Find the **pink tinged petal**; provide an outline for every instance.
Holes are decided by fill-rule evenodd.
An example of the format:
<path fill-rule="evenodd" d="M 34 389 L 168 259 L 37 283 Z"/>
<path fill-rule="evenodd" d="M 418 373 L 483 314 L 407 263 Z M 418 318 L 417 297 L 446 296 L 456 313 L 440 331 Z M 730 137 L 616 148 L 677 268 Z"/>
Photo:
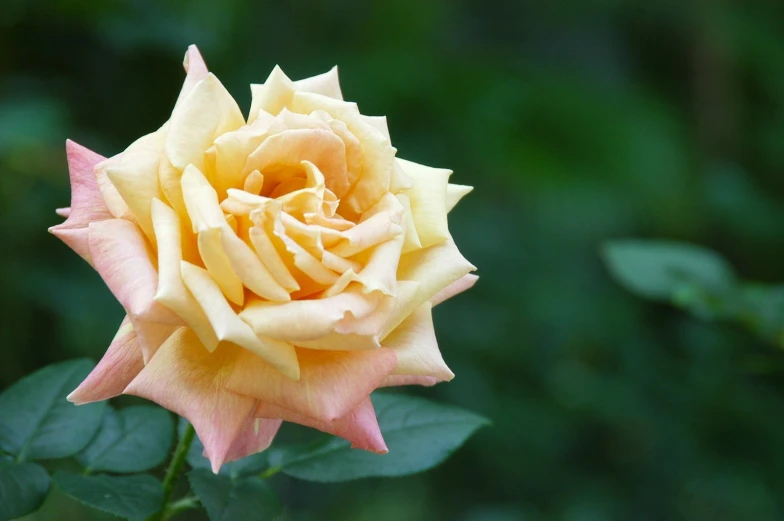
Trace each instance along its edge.
<path fill-rule="evenodd" d="M 284 421 L 295 423 L 319 430 L 345 439 L 351 443 L 352 447 L 380 454 L 388 454 L 388 449 L 383 439 L 371 400 L 367 396 L 353 409 L 343 416 L 330 422 L 321 421 L 266 402 L 261 402 L 253 415 L 263 418 L 279 418 Z"/>
<path fill-rule="evenodd" d="M 206 78 L 209 73 L 208 69 L 198 49 L 195 45 L 190 45 L 188 48 L 184 57 L 183 66 L 186 73 L 186 77 L 177 100 L 177 104 L 190 93 L 198 82 Z"/>
<path fill-rule="evenodd" d="M 388 348 L 394 350 L 397 356 L 397 364 L 393 375 L 410 375 L 431 376 L 444 381 L 449 381 L 455 376 L 445 363 L 439 350 L 434 329 L 430 303 L 426 302 L 418 308 L 384 339 L 383 345 Z"/>
<path fill-rule="evenodd" d="M 65 228 L 82 228 L 95 221 L 108 219 L 112 217 L 101 195 L 94 173 L 95 166 L 106 158 L 70 140 L 66 140 L 66 149 L 71 185 L 71 212 L 68 218 L 60 227 Z"/>
<path fill-rule="evenodd" d="M 90 253 L 88 236 L 89 232 L 88 228 L 74 228 L 70 229 L 66 228 L 50 227 L 48 231 L 62 241 L 76 253 L 91 265 L 93 265 L 93 261 Z"/>
<path fill-rule="evenodd" d="M 297 91 L 310 92 L 330 97 L 335 99 L 342 100 L 343 98 L 340 87 L 338 75 L 338 69 L 336 65 L 330 71 L 318 75 L 293 82 L 294 86 Z"/>
<path fill-rule="evenodd" d="M 63 208 L 59 208 L 55 210 L 55 213 L 59 216 L 60 216 L 64 218 L 68 218 L 71 212 L 71 208 L 69 207 L 65 207 Z"/>
<path fill-rule="evenodd" d="M 448 299 L 473 287 L 477 281 L 479 277 L 473 274 L 467 274 L 440 291 L 430 298 L 430 303 L 434 307 Z"/>
<path fill-rule="evenodd" d="M 129 318 L 137 335 L 137 337 L 142 352 L 144 363 L 147 364 L 157 351 L 160 346 L 181 326 L 149 322 L 135 318 L 131 316 Z"/>
<path fill-rule="evenodd" d="M 93 263 L 90 255 L 86 228 L 91 222 L 104 220 L 112 218 L 100 191 L 94 172 L 94 167 L 105 158 L 70 140 L 66 140 L 66 150 L 69 167 L 71 190 L 71 206 L 65 222 L 50 228 L 49 232 L 58 237 L 89 263 Z"/>
<path fill-rule="evenodd" d="M 255 399 L 230 392 L 225 388 L 224 383 L 240 349 L 224 346 L 212 353 L 204 349 L 195 334 L 187 326 L 177 330 L 160 348 L 156 354 L 126 389 L 125 393 L 148 399 L 188 419 L 193 425 L 208 454 L 213 471 L 217 473 L 230 451 L 232 446 L 256 406 Z"/>
<path fill-rule="evenodd" d="M 210 351 L 215 351 L 219 341 L 202 309 L 184 285 L 181 275 L 181 263 L 183 259 L 181 244 L 181 223 L 175 211 L 158 199 L 154 199 L 152 203 L 152 216 L 156 237 L 158 241 L 158 285 L 154 300 L 178 315 L 188 326 L 192 328 L 204 346 Z"/>
<path fill-rule="evenodd" d="M 295 380 L 300 377 L 300 369 L 298 364 L 296 351 L 293 346 L 285 342 L 262 336 L 256 336 L 251 327 L 240 319 L 231 307 L 221 292 L 218 286 L 207 271 L 199 267 L 183 261 L 181 265 L 181 275 L 186 286 L 205 313 L 219 340 L 231 342 L 245 349 L 266 360 L 280 372 L 280 377 Z"/>
<path fill-rule="evenodd" d="M 469 186 L 453 184 L 448 184 L 447 187 L 446 208 L 448 213 L 452 210 L 462 198 L 469 194 L 473 189 L 473 187 Z"/>
<path fill-rule="evenodd" d="M 394 351 L 386 349 L 362 351 L 322 351 L 298 349 L 297 353 L 300 361 L 300 381 L 294 381 L 286 378 L 262 359 L 247 352 L 242 353 L 226 385 L 228 389 L 292 411 L 319 421 L 331 422 L 347 414 L 372 392 L 394 368 L 396 359 Z"/>
<path fill-rule="evenodd" d="M 431 376 L 409 375 L 389 375 L 382 383 L 380 387 L 393 387 L 400 386 L 417 385 L 431 387 L 442 381 L 437 378 Z"/>
<path fill-rule="evenodd" d="M 270 446 L 282 423 L 281 419 L 265 419 L 254 415 L 249 416 L 242 428 L 239 435 L 235 438 L 223 462 L 228 463 L 265 450 Z M 205 452 L 205 457 L 210 457 Z"/>
<path fill-rule="evenodd" d="M 448 180 L 452 172 L 451 170 L 439 169 L 429 167 L 398 158 L 397 163 L 412 180 L 413 187 L 405 192 L 409 196 L 411 208 L 419 238 L 423 247 L 431 246 L 447 240 L 449 236 L 447 217 L 447 190 Z"/>
<path fill-rule="evenodd" d="M 296 300 L 280 304 L 262 301 L 253 301 L 239 314 L 240 318 L 249 324 L 257 335 L 289 341 L 297 341 L 318 339 L 333 331 L 343 321 L 349 317 L 363 317 L 373 312 L 379 305 L 379 296 L 364 295 L 359 292 L 345 292 L 335 296 L 321 299 L 310 299 Z"/>
<path fill-rule="evenodd" d="M 182 323 L 180 319 L 170 311 L 153 300 L 158 284 L 158 276 L 152 261 L 145 237 L 136 225 L 123 219 L 111 219 L 90 224 L 89 231 L 89 247 L 96 269 L 114 295 L 130 316 L 144 321 L 178 325 Z"/>
<path fill-rule="evenodd" d="M 144 366 L 142 354 L 136 334 L 127 316 L 122 323 L 106 352 L 98 364 L 81 384 L 72 392 L 68 395 L 67 399 L 77 405 L 109 399 L 120 395 L 128 384 L 137 376 Z"/>
<path fill-rule="evenodd" d="M 374 351 L 381 347 L 379 340 L 379 335 L 364 335 L 349 333 L 349 334 L 333 332 L 318 339 L 312 340 L 307 340 L 291 341 L 294 345 L 312 350 L 333 351 Z"/>

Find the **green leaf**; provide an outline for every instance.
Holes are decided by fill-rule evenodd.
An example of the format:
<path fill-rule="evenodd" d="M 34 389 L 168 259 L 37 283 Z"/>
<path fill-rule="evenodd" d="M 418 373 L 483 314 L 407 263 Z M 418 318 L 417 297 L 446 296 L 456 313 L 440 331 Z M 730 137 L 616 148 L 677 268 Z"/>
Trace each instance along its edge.
<path fill-rule="evenodd" d="M 737 318 L 741 323 L 766 340 L 771 341 L 780 345 L 784 345 L 784 286 L 772 286 L 757 284 L 746 284 L 741 287 L 740 292 L 741 297 L 738 306 Z"/>
<path fill-rule="evenodd" d="M 264 480 L 254 477 L 233 479 L 227 476 L 215 475 L 211 471 L 200 469 L 196 469 L 187 474 L 193 490 L 205 508 L 211 521 L 227 521 L 244 520 L 267 521 L 276 518 L 282 511 L 280 503 L 274 492 Z"/>
<path fill-rule="evenodd" d="M 118 516 L 133 521 L 142 521 L 151 515 L 161 510 L 163 506 L 163 491 L 161 483 L 150 475 L 142 474 L 127 476 L 119 476 L 97 475 L 92 476 L 80 475 L 63 472 L 56 472 L 53 479 L 57 487 L 67 495 L 86 505 Z"/>
<path fill-rule="evenodd" d="M 662 241 L 622 240 L 610 242 L 603 247 L 603 258 L 609 270 L 616 280 L 628 290 L 643 297 L 658 300 L 670 300 L 679 292 L 690 286 L 694 286 L 714 292 L 721 292 L 729 289 L 736 283 L 732 268 L 717 254 L 707 249 L 690 244 Z"/>
<path fill-rule="evenodd" d="M 257 475 L 269 467 L 268 454 L 265 450 L 265 452 L 254 454 L 238 460 L 223 464 L 221 467 L 219 474 L 223 476 L 228 476 L 233 478 L 247 476 Z M 192 468 L 210 470 L 211 466 L 209 461 L 203 454 L 204 446 L 196 435 L 188 451 L 187 461 Z M 187 425 L 187 420 L 180 418 L 178 425 L 178 438 L 181 437 Z"/>
<path fill-rule="evenodd" d="M 322 441 L 311 445 L 273 449 L 269 462 L 289 475 L 302 479 L 323 482 L 335 482 L 368 477 L 385 477 L 409 475 L 429 469 L 442 462 L 459 447 L 479 428 L 490 423 L 487 419 L 468 411 L 452 406 L 443 405 L 420 398 L 402 395 L 380 394 L 372 397 L 381 430 L 389 450 L 388 455 L 379 455 L 351 448 L 349 442 L 335 437 L 329 437 Z"/>
<path fill-rule="evenodd" d="M 88 471 L 107 471 L 125 473 L 141 472 L 155 467 L 164 461 L 172 444 L 174 435 L 174 423 L 171 414 L 163 408 L 146 405 L 125 408 L 118 411 L 109 408 L 104 417 L 102 426 L 95 438 L 76 458 Z"/>
<path fill-rule="evenodd" d="M 66 396 L 77 387 L 95 365 L 87 359 L 76 359 L 48 366 L 29 375 L 17 382 L 0 395 L 0 448 L 16 456 L 18 460 L 53 459 L 71 456 L 82 450 L 93 437 L 100 426 L 106 404 L 102 402 L 77 407 L 66 400 Z"/>
<path fill-rule="evenodd" d="M 38 465 L 30 462 L 16 463 L 5 460 L 0 460 L 0 521 L 5 521 L 26 515 L 38 509 L 46 497 L 50 483 L 50 478 L 45 469 Z"/>

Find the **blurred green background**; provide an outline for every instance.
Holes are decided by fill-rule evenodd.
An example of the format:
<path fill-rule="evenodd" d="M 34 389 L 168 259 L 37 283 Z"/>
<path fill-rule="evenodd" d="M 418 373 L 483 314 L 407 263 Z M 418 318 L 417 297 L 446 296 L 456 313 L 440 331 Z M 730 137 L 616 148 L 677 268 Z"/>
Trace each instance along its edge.
<path fill-rule="evenodd" d="M 784 176 L 784 3 L 777 1 L 546 1 L 408 0 L 267 2 L 250 0 L 1 0 L 0 13 L 0 329 L 2 333 L 0 389 L 46 363 L 77 356 L 100 357 L 124 313 L 91 268 L 45 230 L 60 220 L 52 211 L 70 200 L 63 142 L 67 137 L 109 156 L 167 120 L 183 79 L 181 60 L 188 43 L 197 43 L 210 67 L 247 110 L 250 82 L 262 82 L 277 62 L 294 80 L 339 65 L 344 94 L 367 114 L 386 114 L 399 157 L 455 170 L 453 181 L 477 188 L 449 217 L 460 250 L 480 269 L 481 280 L 473 290 L 436 309 L 436 326 L 442 350 L 457 379 L 422 393 L 481 412 L 494 420 L 441 468 L 410 478 L 315 486 L 278 475 L 274 481 L 287 508 L 284 520 L 425 521 L 784 520 L 784 355 L 735 327 L 698 322 L 671 308 L 639 301 L 615 285 L 601 264 L 597 249 L 609 237 L 656 237 L 693 241 L 718 249 L 748 278 L 765 282 L 784 281 Z M 108 519 L 54 493 L 34 521 Z"/>

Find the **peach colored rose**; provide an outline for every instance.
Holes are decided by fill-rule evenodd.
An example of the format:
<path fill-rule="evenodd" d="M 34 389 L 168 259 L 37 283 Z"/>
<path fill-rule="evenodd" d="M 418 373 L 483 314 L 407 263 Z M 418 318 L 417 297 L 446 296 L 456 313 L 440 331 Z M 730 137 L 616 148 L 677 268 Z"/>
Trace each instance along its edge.
<path fill-rule="evenodd" d="M 209 72 L 197 49 L 190 46 L 185 58 L 186 79 L 168 123 L 134 142 L 124 152 L 107 159 L 70 141 L 66 144 L 72 191 L 71 207 L 57 211 L 66 221 L 49 229 L 93 266 L 128 313 L 104 358 L 68 399 L 78 404 L 107 399 L 123 393 L 145 397 L 187 418 L 194 425 L 215 471 L 224 463 L 267 448 L 282 421 L 292 421 L 346 438 L 356 447 L 380 453 L 387 452 L 368 395 L 377 388 L 390 385 L 431 384 L 453 378 L 437 347 L 430 307 L 474 285 L 473 266 L 461 256 L 448 232 L 447 213 L 472 188 L 447 183 L 451 172 L 396 159 L 384 118 L 361 115 L 355 103 L 343 102 L 336 70 L 293 83 L 277 66 L 263 85 L 252 85 L 252 106 L 247 121 L 219 80 Z"/>

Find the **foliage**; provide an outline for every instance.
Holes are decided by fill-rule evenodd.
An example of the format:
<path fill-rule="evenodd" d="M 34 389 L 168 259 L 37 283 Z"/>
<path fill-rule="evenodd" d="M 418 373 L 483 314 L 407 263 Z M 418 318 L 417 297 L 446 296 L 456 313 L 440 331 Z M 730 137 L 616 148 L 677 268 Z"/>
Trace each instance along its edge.
<path fill-rule="evenodd" d="M 23 378 L 0 395 L 0 451 L 0 521 L 7 521 L 37 510 L 44 501 L 50 486 L 50 478 L 46 468 L 24 460 L 72 457 L 82 468 L 81 474 L 58 469 L 51 480 L 59 491 L 85 505 L 131 521 L 163 521 L 202 504 L 212 521 L 273 520 L 281 514 L 282 508 L 275 492 L 265 480 L 281 470 L 304 480 L 335 481 L 372 476 L 392 476 L 410 474 L 428 469 L 440 463 L 488 421 L 478 415 L 418 398 L 386 394 L 374 398 L 380 426 L 395 454 L 388 458 L 378 457 L 364 458 L 341 440 L 327 435 L 323 444 L 331 448 L 328 455 L 322 451 L 315 455 L 307 446 L 275 446 L 274 467 L 270 467 L 268 454 L 263 452 L 226 464 L 217 475 L 210 471 L 209 463 L 202 454 L 203 446 L 188 423 L 180 417 L 178 443 L 162 482 L 148 473 L 160 465 L 168 454 L 174 437 L 174 423 L 171 413 L 154 405 L 137 405 L 116 410 L 101 403 L 77 407 L 65 401 L 65 394 L 93 369 L 89 360 L 76 360 L 48 366 Z M 172 500 L 172 494 L 185 461 L 193 468 L 187 478 L 196 496 Z"/>
<path fill-rule="evenodd" d="M 699 318 L 731 320 L 740 323 L 759 335 L 765 340 L 784 347 L 784 286 L 768 285 L 738 281 L 728 263 L 716 253 L 694 245 L 657 241 L 632 241 L 613 241 L 604 247 L 604 257 L 610 271 L 623 286 L 640 296 L 654 300 L 669 302 L 692 313 Z"/>

